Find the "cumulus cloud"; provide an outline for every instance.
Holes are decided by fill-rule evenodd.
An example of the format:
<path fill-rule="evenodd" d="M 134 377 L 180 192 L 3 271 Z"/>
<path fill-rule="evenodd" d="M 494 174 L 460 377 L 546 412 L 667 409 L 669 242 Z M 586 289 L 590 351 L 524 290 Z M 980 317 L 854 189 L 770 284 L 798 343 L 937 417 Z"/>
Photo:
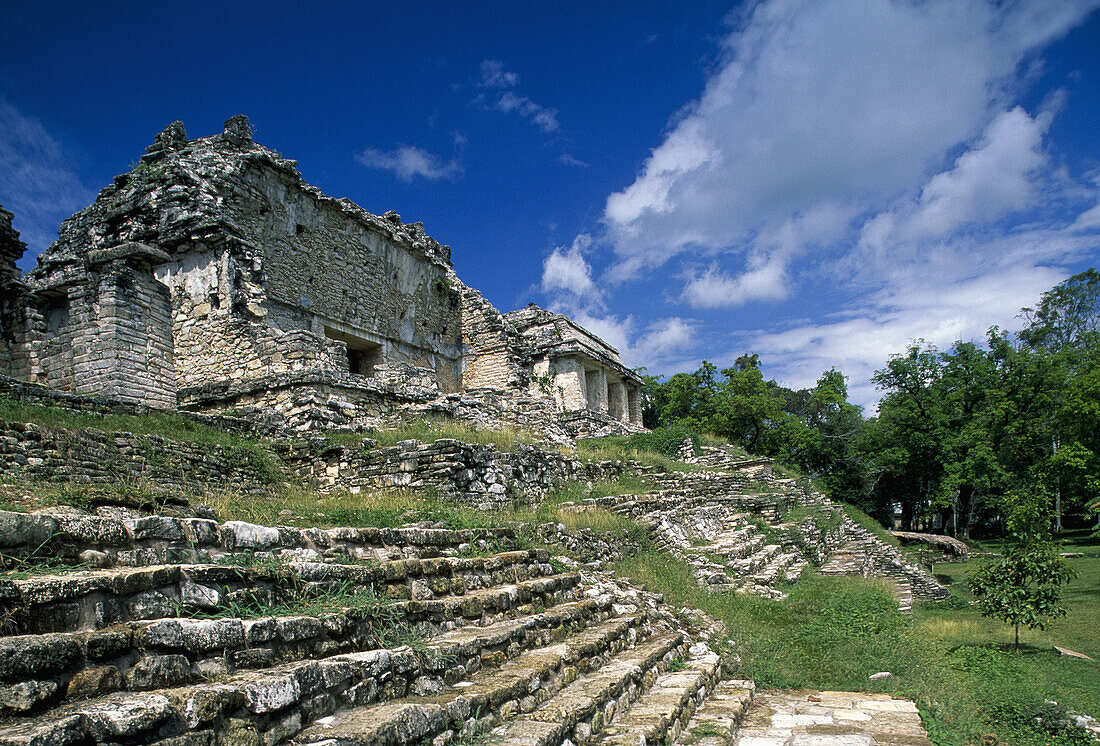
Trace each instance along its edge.
<path fill-rule="evenodd" d="M 14 224 L 29 248 L 20 265 L 27 269 L 33 267 L 33 258 L 55 239 L 60 222 L 91 202 L 95 195 L 81 181 L 60 144 L 36 118 L 23 114 L 0 96 L 0 204 L 14 214 Z"/>
<path fill-rule="evenodd" d="M 650 366 L 661 366 L 696 342 L 695 326 L 691 321 L 678 317 L 661 318 L 640 326 L 633 315 L 622 316 L 594 313 L 584 309 L 572 308 L 560 309 L 580 324 L 617 349 L 624 364 L 629 367 Z"/>
<path fill-rule="evenodd" d="M 552 134 L 560 130 L 559 113 L 557 109 L 536 103 L 528 97 L 517 93 L 513 90 L 519 83 L 519 77 L 517 73 L 505 70 L 501 61 L 485 60 L 480 64 L 480 74 L 479 87 L 488 90 L 473 100 L 476 104 L 505 113 L 514 113 L 546 134 Z"/>
<path fill-rule="evenodd" d="M 1033 305 L 1045 291 L 1065 278 L 1067 272 L 1029 260 L 1026 254 L 945 283 L 933 272 L 920 279 L 919 272 L 910 273 L 909 278 L 891 283 L 861 300 L 860 305 L 831 319 L 799 325 L 779 332 L 757 332 L 748 336 L 747 347 L 760 354 L 774 375 L 792 388 L 811 387 L 822 371 L 834 366 L 849 376 L 852 401 L 871 407 L 881 394 L 869 380 L 875 371 L 884 367 L 889 355 L 902 353 L 908 344 L 919 339 L 945 349 L 957 339 L 982 339 L 990 326 L 1003 324 L 1017 315 L 1023 305 Z M 1037 234 L 1027 240 L 1040 242 L 1045 237 Z"/>
<path fill-rule="evenodd" d="M 684 288 L 683 297 L 692 306 L 698 308 L 717 308 L 737 306 L 756 300 L 775 300 L 785 298 L 789 295 L 784 261 L 775 257 L 759 257 L 756 266 L 735 277 L 726 274 L 713 265 L 700 275 L 693 275 Z"/>
<path fill-rule="evenodd" d="M 768 370 L 789 386 L 808 386 L 834 365 L 850 376 L 853 399 L 867 405 L 879 398 L 869 377 L 917 337 L 945 347 L 957 339 L 981 339 L 990 325 L 1011 326 L 1020 310 L 1100 249 L 1100 181 L 1083 187 L 1048 153 L 1051 122 L 1069 99 L 1061 90 L 1048 94 L 1045 104 L 1028 111 L 1018 101 L 1043 68 L 1040 52 L 1100 7 L 1100 0 L 1005 2 L 993 0 L 759 0 L 732 14 L 719 61 L 698 98 L 676 115 L 631 184 L 608 196 L 602 218 L 612 258 L 598 280 L 611 285 L 643 278 L 672 261 L 682 288 L 668 295 L 697 309 L 716 309 L 768 303 L 767 328 L 737 330 L 735 317 L 725 314 L 708 329 L 693 325 L 694 338 L 736 340 L 736 346 L 692 351 L 726 365 L 747 349 L 760 353 Z"/>
<path fill-rule="evenodd" d="M 461 160 L 457 157 L 446 160 L 418 146 L 410 145 L 401 145 L 394 150 L 385 151 L 369 147 L 354 156 L 360 164 L 369 168 L 391 171 L 401 181 L 408 183 L 419 177 L 432 181 L 444 179 L 454 179 L 462 175 L 464 170 Z M 456 146 L 460 146 L 460 142 L 456 137 Z"/>
<path fill-rule="evenodd" d="M 1011 98 L 1017 84 L 1017 68 L 1030 51 L 1060 36 L 1082 20 L 1098 3 L 1039 0 L 1028 3 L 995 3 L 984 0 L 930 0 L 918 3 L 877 0 L 770 0 L 752 4 L 723 43 L 723 61 L 699 97 L 679 117 L 632 184 L 608 197 L 604 218 L 619 266 L 608 277 L 622 279 L 686 251 L 773 251 L 758 241 L 773 226 L 831 203 L 853 213 L 881 209 L 920 186 L 943 162 L 945 154 L 981 134 Z M 1026 115 L 1011 114 L 1001 124 L 1007 131 L 986 131 L 998 143 L 1027 133 Z M 929 186 L 926 216 L 932 222 L 938 195 L 963 186 L 946 182 Z M 1012 183 L 1004 194 L 993 195 L 1000 202 L 1019 197 Z M 960 219 L 943 209 L 942 223 Z M 976 177 L 989 164 L 975 163 Z"/>
<path fill-rule="evenodd" d="M 640 325 L 633 315 L 620 316 L 606 312 L 604 294 L 593 279 L 591 266 L 585 256 L 585 252 L 593 248 L 593 238 L 587 234 L 580 234 L 568 247 L 558 247 L 544 260 L 541 290 L 552 298 L 548 306 L 554 311 L 563 313 L 617 349 L 624 363 L 630 367 L 666 362 L 672 356 L 688 348 L 695 340 L 695 327 L 691 321 L 678 317 L 659 318 Z"/>
<path fill-rule="evenodd" d="M 591 245 L 591 236 L 582 233 L 575 239 L 569 248 L 558 247 L 544 260 L 541 287 L 544 292 L 551 293 L 564 291 L 579 296 L 595 296 L 596 288 L 591 275 L 591 268 L 582 252 Z"/>
<path fill-rule="evenodd" d="M 860 242 L 862 262 L 870 255 L 881 256 L 889 254 L 896 261 L 899 246 L 940 239 L 971 224 L 986 224 L 1032 205 L 1036 190 L 1034 173 L 1048 162 L 1041 143 L 1052 117 L 1049 111 L 1032 118 L 1020 106 L 999 115 L 990 123 L 980 141 L 960 156 L 951 169 L 938 174 L 928 181 L 917 199 L 906 201 L 868 220 L 862 228 Z"/>

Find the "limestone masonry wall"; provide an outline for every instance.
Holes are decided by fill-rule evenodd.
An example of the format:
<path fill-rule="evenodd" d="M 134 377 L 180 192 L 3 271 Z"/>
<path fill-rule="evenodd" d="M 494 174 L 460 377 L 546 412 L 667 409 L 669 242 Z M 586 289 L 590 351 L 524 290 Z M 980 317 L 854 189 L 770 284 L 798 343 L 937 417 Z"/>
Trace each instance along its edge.
<path fill-rule="evenodd" d="M 7 478 L 61 483 L 110 484 L 129 483 L 136 487 L 154 487 L 181 494 L 197 491 L 225 489 L 229 485 L 247 495 L 266 492 L 283 478 L 277 464 L 266 461 L 249 450 L 224 446 L 173 441 L 159 436 L 128 433 L 109 433 L 92 429 L 46 429 L 30 423 L 0 421 L 0 470 Z"/>
<path fill-rule="evenodd" d="M 623 464 L 613 462 L 586 463 L 561 453 L 520 444 L 512 451 L 501 451 L 494 445 L 473 444 L 451 439 L 441 439 L 427 444 L 412 439 L 391 447 L 379 448 L 367 438 L 363 447 L 328 445 L 321 440 L 276 445 L 276 450 L 294 472 L 322 487 L 339 487 L 355 491 L 375 487 L 436 488 L 477 509 L 501 508 L 518 503 L 538 501 L 550 489 L 570 481 L 596 481 L 618 478 L 623 472 Z"/>
<path fill-rule="evenodd" d="M 216 412 L 239 407 L 264 408 L 298 430 L 366 426 L 374 418 L 399 415 L 404 407 L 450 394 L 496 388 L 520 407 L 534 406 L 539 431 L 551 439 L 587 434 L 574 420 L 567 433 L 557 421 L 565 410 L 595 409 L 601 430 L 632 431 L 641 426 L 637 375 L 623 366 L 614 349 L 565 317 L 533 306 L 504 315 L 454 274 L 449 248 L 428 236 L 420 222 L 404 223 L 394 210 L 375 216 L 346 199 L 335 199 L 303 181 L 295 163 L 254 142 L 246 116 L 229 118 L 220 134 L 189 140 L 180 121 L 160 132 L 133 169 L 99 192 L 95 202 L 62 223 L 58 240 L 39 256 L 36 268 L 23 278 L 14 264 L 25 248 L 10 226 L 11 214 L 0 210 L 0 373 L 68 392 L 110 396 L 124 402 Z M 564 387 L 552 368 L 568 353 L 579 374 Z M 602 382 L 589 396 L 585 387 L 585 367 Z"/>

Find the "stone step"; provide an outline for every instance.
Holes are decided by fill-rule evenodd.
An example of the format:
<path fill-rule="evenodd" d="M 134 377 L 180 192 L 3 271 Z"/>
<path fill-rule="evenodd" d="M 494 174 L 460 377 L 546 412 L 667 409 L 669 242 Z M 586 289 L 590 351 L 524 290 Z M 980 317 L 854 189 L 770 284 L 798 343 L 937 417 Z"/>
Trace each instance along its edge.
<path fill-rule="evenodd" d="M 549 575 L 553 572 L 546 550 L 523 550 L 484 557 L 413 559 L 354 565 L 300 562 L 272 565 L 193 565 L 175 564 L 146 567 L 61 572 L 13 580 L 0 580 L 0 614 L 6 614 L 11 631 L 25 634 L 100 629 L 120 623 L 200 613 L 219 614 L 238 606 L 293 604 L 294 599 L 371 587 L 378 596 L 391 599 L 427 600 Z"/>
<path fill-rule="evenodd" d="M 651 639 L 617 655 L 607 662 L 570 682 L 551 697 L 526 714 L 516 714 L 515 719 L 492 731 L 489 738 L 492 742 L 512 746 L 559 746 L 567 741 L 589 743 L 617 713 L 626 709 L 640 694 L 651 686 L 662 668 L 666 668 L 683 645 L 685 637 L 677 632 L 658 633 Z"/>
<path fill-rule="evenodd" d="M 720 657 L 704 646 L 698 644 L 690 649 L 683 670 L 665 673 L 657 677 L 653 686 L 644 694 L 620 717 L 616 718 L 598 743 L 608 746 L 635 746 L 642 743 L 660 744 L 676 738 L 697 708 L 715 688 L 720 670 Z"/>
<path fill-rule="evenodd" d="M 696 711 L 678 738 L 672 739 L 674 743 L 695 746 L 729 746 L 755 695 L 755 683 L 750 680 L 727 680 L 718 684 L 714 691 Z"/>
<path fill-rule="evenodd" d="M 381 705 L 345 709 L 306 728 L 294 738 L 294 743 L 333 746 L 407 744 L 431 740 L 448 732 L 452 735 L 473 728 L 475 723 L 536 706 L 566 686 L 578 675 L 598 668 L 618 652 L 634 644 L 645 623 L 644 614 L 616 617 L 555 644 L 523 652 L 496 670 L 479 672 L 436 693 Z"/>
<path fill-rule="evenodd" d="M 913 702 L 883 694 L 803 690 L 757 692 L 737 732 L 735 740 L 725 742 L 737 746 L 771 746 L 775 744 L 829 744 L 842 745 L 907 744 L 914 746 L 933 746 L 923 728 L 918 710 Z"/>
<path fill-rule="evenodd" d="M 301 559 L 319 560 L 341 556 L 377 560 L 430 557 L 457 553 L 470 546 L 482 550 L 498 547 L 505 550 L 516 546 L 515 531 L 510 527 L 459 530 L 419 526 L 388 528 L 369 527 L 305 528 L 260 525 L 239 521 L 220 523 L 210 519 L 161 516 L 122 517 L 86 514 L 72 509 L 33 513 L 0 511 L 0 547 L 7 557 L 47 556 L 105 566 L 141 566 L 182 562 L 207 564 L 223 554 L 243 551 L 288 553 Z"/>
<path fill-rule="evenodd" d="M 0 638 L 0 693 L 8 695 L 0 698 L 0 715 L 25 714 L 57 702 L 105 694 L 117 690 L 146 690 L 186 684 L 194 681 L 311 658 L 329 657 L 379 647 L 379 618 L 371 609 L 350 609 L 317 617 L 303 616 L 266 617 L 259 619 L 169 619 L 119 626 L 89 633 L 61 633 Z M 603 598 L 561 604 L 523 619 L 499 622 L 491 626 L 498 631 L 515 632 L 535 628 L 576 626 L 594 615 L 608 615 L 611 600 Z M 449 642 L 467 637 L 488 650 L 491 646 L 484 638 L 483 626 L 465 626 L 436 638 Z M 15 696 L 23 690 L 33 689 L 32 696 Z M 394 619 L 399 619 L 400 606 L 395 607 Z"/>
<path fill-rule="evenodd" d="M 610 600 L 574 602 L 516 620 L 509 620 L 484 627 L 459 629 L 439 636 L 416 651 L 409 648 L 378 649 L 286 664 L 264 671 L 247 672 L 205 683 L 145 692 L 120 692 L 83 702 L 64 705 L 44 715 L 19 720 L 0 728 L 0 744 L 79 743 L 87 739 L 148 743 L 164 737 L 193 733 L 196 737 L 235 730 L 260 735 L 272 743 L 288 738 L 313 720 L 330 715 L 339 707 L 359 707 L 415 694 L 430 700 L 433 692 L 441 692 L 467 675 L 487 679 L 510 658 L 536 660 L 533 651 L 563 639 L 574 665 L 607 651 L 617 638 L 640 630 L 646 620 L 643 614 L 607 619 Z"/>

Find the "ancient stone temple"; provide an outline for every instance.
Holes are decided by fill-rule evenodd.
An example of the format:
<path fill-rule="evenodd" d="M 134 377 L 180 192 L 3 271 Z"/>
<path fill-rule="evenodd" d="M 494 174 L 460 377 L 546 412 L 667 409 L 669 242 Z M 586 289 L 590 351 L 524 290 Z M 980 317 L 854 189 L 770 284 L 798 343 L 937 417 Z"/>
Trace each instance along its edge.
<path fill-rule="evenodd" d="M 617 350 L 564 315 L 552 313 L 530 303 L 526 308 L 505 314 L 504 319 L 518 330 L 530 345 L 536 384 L 548 382 L 552 393 L 564 410 L 564 417 L 571 419 L 598 419 L 603 415 L 611 420 L 641 426 L 640 375 L 622 365 Z"/>
<path fill-rule="evenodd" d="M 0 374 L 76 393 L 104 395 L 127 403 L 210 412 L 252 410 L 274 415 L 293 427 L 362 426 L 407 412 L 458 415 L 484 405 L 481 420 L 537 426 L 575 434 L 640 428 L 639 377 L 622 365 L 615 350 L 568 319 L 534 307 L 503 315 L 455 275 L 448 247 L 427 236 L 421 223 L 404 224 L 394 211 L 377 217 L 346 199 L 333 199 L 302 180 L 295 163 L 254 142 L 247 117 L 235 116 L 218 135 L 188 140 L 182 123 L 173 123 L 158 135 L 131 172 L 117 176 L 92 205 L 66 220 L 33 271 L 23 278 L 13 264 L 24 248 L 10 227 L 10 213 L 0 212 L 0 282 L 5 286 L 0 314 Z"/>

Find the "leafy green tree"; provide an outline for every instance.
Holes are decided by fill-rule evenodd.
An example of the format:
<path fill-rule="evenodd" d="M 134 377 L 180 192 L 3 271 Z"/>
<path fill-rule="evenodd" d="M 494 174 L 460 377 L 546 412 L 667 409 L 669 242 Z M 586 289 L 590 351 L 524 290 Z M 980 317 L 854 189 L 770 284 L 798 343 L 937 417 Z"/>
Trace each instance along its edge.
<path fill-rule="evenodd" d="M 1022 314 L 1029 324 L 1020 334 L 1022 340 L 1033 347 L 1042 347 L 1056 352 L 1068 347 L 1079 347 L 1086 343 L 1087 338 L 1100 334 L 1100 273 L 1093 267 L 1073 276 L 1043 294 L 1036 308 L 1023 308 Z"/>
<path fill-rule="evenodd" d="M 1015 649 L 1019 651 L 1019 627 L 1024 625 L 1032 629 L 1045 629 L 1048 620 L 1064 616 L 1068 610 L 1060 603 L 1061 587 L 1076 575 L 1058 554 L 1049 539 L 1046 514 L 1049 508 L 1045 497 L 1022 498 L 1013 494 L 1006 499 L 1005 510 L 1009 517 L 1006 522 L 1009 533 L 1002 555 L 986 561 L 968 578 L 968 585 L 976 597 L 981 614 L 1013 625 L 1015 633 Z"/>

